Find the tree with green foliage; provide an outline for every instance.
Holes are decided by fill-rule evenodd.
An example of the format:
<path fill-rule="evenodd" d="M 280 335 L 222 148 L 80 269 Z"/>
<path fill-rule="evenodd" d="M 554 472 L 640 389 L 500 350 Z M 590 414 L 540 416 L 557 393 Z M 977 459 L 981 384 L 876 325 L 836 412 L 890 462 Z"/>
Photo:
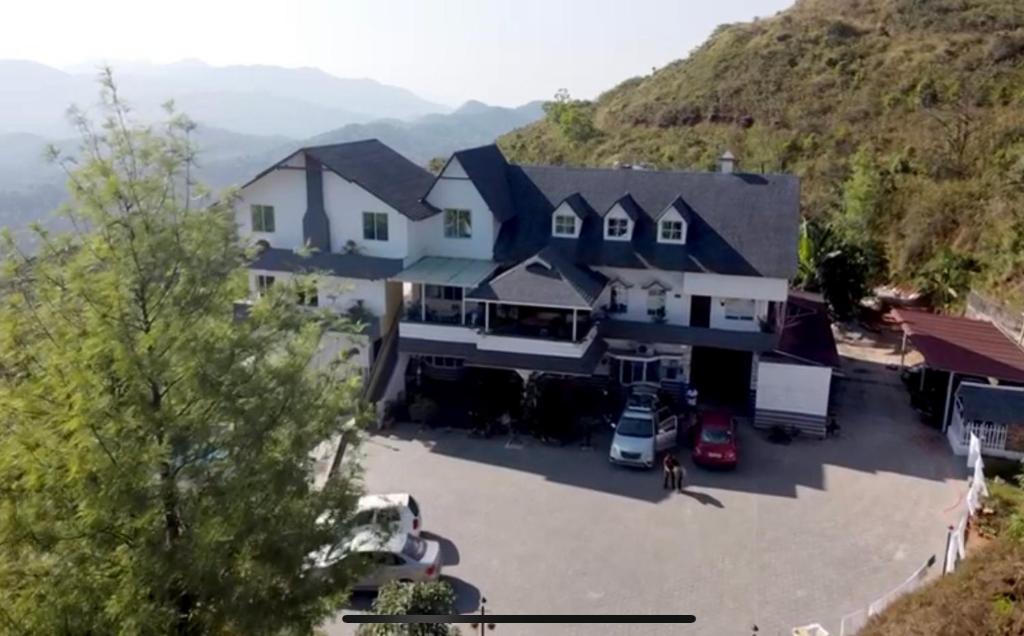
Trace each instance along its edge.
<path fill-rule="evenodd" d="M 844 244 L 823 255 L 818 267 L 818 275 L 822 293 L 834 316 L 840 320 L 849 320 L 856 317 L 859 303 L 867 294 L 868 290 L 867 282 L 868 270 L 867 262 L 862 251 L 856 245 Z"/>
<path fill-rule="evenodd" d="M 359 380 L 339 361 L 326 367 L 310 365 L 324 329 L 348 327 L 296 308 L 294 289 L 281 285 L 255 304 L 247 321 L 235 322 L 232 302 L 247 295 L 244 255 L 238 245 L 231 196 L 213 200 L 191 180 L 195 157 L 189 120 L 172 114 L 165 126 L 134 124 L 107 71 L 101 81 L 105 118 L 98 128 L 79 113 L 72 116 L 82 134 L 81 156 L 67 166 L 71 201 L 64 213 L 78 231 L 58 237 L 37 229 L 38 252 L 31 256 L 20 253 L 8 236 L 0 300 L 0 585 L 0 625 L 6 634 L 272 634 L 309 631 L 337 609 L 358 572 L 346 563 L 320 572 L 310 569 L 310 554 L 348 532 L 358 493 L 354 469 L 343 468 L 320 490 L 311 485 L 312 449 L 338 432 L 356 407 Z"/>
<path fill-rule="evenodd" d="M 948 308 L 962 304 L 970 288 L 973 277 L 978 270 L 978 263 L 972 256 L 959 253 L 947 247 L 942 247 L 923 267 L 915 280 L 921 292 L 935 307 Z"/>
<path fill-rule="evenodd" d="M 456 594 L 447 582 L 441 580 L 421 583 L 409 583 L 391 582 L 381 588 L 373 604 L 373 613 L 380 615 L 449 615 L 455 613 Z M 368 624 L 359 626 L 357 636 L 453 636 L 459 634 L 459 629 L 446 624 L 413 624 L 407 625 L 385 624 Z"/>
<path fill-rule="evenodd" d="M 838 233 L 834 232 L 829 224 L 805 219 L 801 224 L 798 246 L 798 271 L 795 284 L 805 290 L 822 293 L 834 316 L 843 321 L 855 317 L 858 304 L 868 291 L 868 265 L 863 252 L 858 246 L 845 242 Z"/>
<path fill-rule="evenodd" d="M 564 136 L 573 143 L 579 143 L 587 141 L 597 136 L 598 131 L 593 122 L 592 109 L 588 101 L 572 99 L 567 89 L 561 89 L 555 93 L 553 101 L 546 102 L 543 107 L 548 120 L 555 124 Z"/>

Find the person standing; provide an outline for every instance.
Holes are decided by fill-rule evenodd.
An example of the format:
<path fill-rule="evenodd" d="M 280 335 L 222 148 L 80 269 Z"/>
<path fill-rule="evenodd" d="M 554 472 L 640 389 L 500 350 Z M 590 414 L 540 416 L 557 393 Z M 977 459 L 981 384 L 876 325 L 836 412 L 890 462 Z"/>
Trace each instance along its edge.
<path fill-rule="evenodd" d="M 666 453 L 663 462 L 663 489 L 670 489 L 674 490 L 677 488 L 681 489 L 683 487 L 679 481 L 681 466 L 678 461 L 672 453 Z"/>

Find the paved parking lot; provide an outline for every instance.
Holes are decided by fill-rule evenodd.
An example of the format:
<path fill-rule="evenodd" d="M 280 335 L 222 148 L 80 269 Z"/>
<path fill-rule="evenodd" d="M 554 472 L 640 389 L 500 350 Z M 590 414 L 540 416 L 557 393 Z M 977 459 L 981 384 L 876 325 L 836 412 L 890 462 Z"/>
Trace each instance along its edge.
<path fill-rule="evenodd" d="M 917 423 L 894 373 L 877 366 L 853 371 L 839 393 L 841 437 L 824 441 L 798 440 L 790 445 L 773 445 L 748 426 L 740 430 L 741 466 L 735 473 L 706 472 L 683 460 L 690 477 L 686 494 L 662 491 L 660 471 L 640 472 L 608 465 L 606 438 L 592 451 L 529 444 L 520 450 L 506 448 L 503 441 L 471 439 L 461 432 L 421 431 L 411 426 L 399 427 L 393 435 L 371 437 L 364 449 L 368 491 L 412 491 L 422 503 L 426 529 L 446 544 L 446 573 L 460 594 L 460 612 L 474 611 L 481 595 L 487 597 L 489 611 L 513 613 L 695 613 L 699 620 L 694 626 L 499 626 L 498 634 L 754 634 L 787 634 L 794 625 L 818 621 L 837 634 L 841 615 L 860 609 L 900 583 L 930 555 L 943 552 L 946 527 L 963 488 L 964 468 L 952 457 L 939 434 Z M 333 625 L 329 633 L 347 633 L 342 625 Z"/>

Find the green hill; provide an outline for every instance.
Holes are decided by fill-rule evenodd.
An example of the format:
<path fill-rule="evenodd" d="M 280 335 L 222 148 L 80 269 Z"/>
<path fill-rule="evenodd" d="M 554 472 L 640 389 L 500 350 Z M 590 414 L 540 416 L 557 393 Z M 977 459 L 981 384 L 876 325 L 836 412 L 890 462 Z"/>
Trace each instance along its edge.
<path fill-rule="evenodd" d="M 607 165 L 617 162 L 709 170 L 723 149 L 732 149 L 746 171 L 793 172 L 803 177 L 803 204 L 806 217 L 825 221 L 886 257 L 881 276 L 903 283 L 935 275 L 961 288 L 969 282 L 1006 299 L 1024 300 L 1024 3 L 1019 0 L 800 0 L 791 8 L 769 19 L 722 26 L 692 54 L 647 76 L 630 79 L 590 102 L 561 99 L 541 122 L 506 135 L 499 142 L 510 158 L 520 162 Z"/>

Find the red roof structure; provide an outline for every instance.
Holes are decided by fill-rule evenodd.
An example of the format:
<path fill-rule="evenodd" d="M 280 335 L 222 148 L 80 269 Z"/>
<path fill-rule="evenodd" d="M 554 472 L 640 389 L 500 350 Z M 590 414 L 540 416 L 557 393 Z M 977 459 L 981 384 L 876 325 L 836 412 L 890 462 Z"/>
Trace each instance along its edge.
<path fill-rule="evenodd" d="M 901 324 L 904 334 L 923 357 L 928 368 L 964 375 L 992 378 L 1015 383 L 1024 383 L 1024 350 L 990 322 L 904 309 L 896 309 L 893 313 Z"/>

